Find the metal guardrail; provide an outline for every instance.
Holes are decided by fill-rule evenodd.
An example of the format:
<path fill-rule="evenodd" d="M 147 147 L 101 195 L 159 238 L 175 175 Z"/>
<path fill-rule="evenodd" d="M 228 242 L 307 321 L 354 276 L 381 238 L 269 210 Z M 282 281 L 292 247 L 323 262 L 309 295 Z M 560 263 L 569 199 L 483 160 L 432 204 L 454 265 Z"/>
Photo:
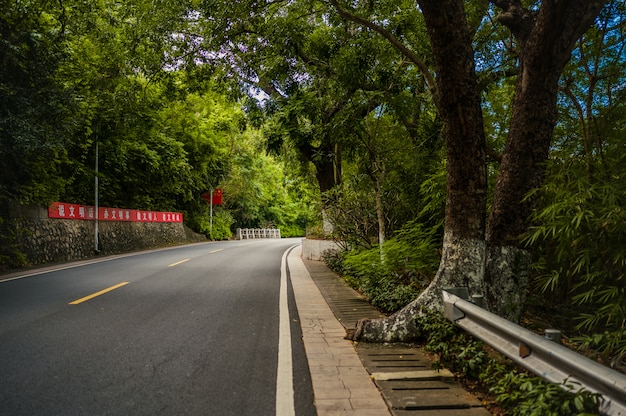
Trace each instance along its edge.
<path fill-rule="evenodd" d="M 256 239 L 277 238 L 281 238 L 280 229 L 245 229 L 237 228 L 237 239 Z"/>
<path fill-rule="evenodd" d="M 445 317 L 466 331 L 480 339 L 531 372 L 551 382 L 560 384 L 563 388 L 575 391 L 582 389 L 601 394 L 603 398 L 600 408 L 601 415 L 626 416 L 626 376 L 585 357 L 547 338 L 534 333 L 499 316 L 485 310 L 475 304 L 444 290 L 443 295 Z"/>

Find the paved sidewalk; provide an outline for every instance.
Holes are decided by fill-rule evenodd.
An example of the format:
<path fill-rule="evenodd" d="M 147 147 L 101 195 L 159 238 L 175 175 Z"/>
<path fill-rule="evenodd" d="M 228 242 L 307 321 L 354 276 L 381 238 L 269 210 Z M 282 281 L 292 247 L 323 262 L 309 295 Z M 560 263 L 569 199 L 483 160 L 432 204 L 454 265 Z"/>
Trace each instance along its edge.
<path fill-rule="evenodd" d="M 418 346 L 402 344 L 382 344 L 354 343 L 344 339 L 347 330 L 352 329 L 360 318 L 378 318 L 383 316 L 366 299 L 344 283 L 336 274 L 321 261 L 301 260 L 299 249 L 292 252 L 289 259 L 292 283 L 300 315 L 306 354 L 308 359 L 313 383 L 315 405 L 320 416 L 339 415 L 448 416 L 490 416 L 480 399 L 467 392 L 455 379 L 454 374 L 445 369 L 433 372 L 431 361 Z"/>
<path fill-rule="evenodd" d="M 318 416 L 379 416 L 391 414 L 381 394 L 363 365 L 351 341 L 344 339 L 346 332 L 333 313 L 309 273 L 301 257 L 301 247 L 297 247 L 289 253 L 288 262 L 292 284 L 301 324 L 306 353 L 309 364 L 314 393 L 314 401 Z"/>

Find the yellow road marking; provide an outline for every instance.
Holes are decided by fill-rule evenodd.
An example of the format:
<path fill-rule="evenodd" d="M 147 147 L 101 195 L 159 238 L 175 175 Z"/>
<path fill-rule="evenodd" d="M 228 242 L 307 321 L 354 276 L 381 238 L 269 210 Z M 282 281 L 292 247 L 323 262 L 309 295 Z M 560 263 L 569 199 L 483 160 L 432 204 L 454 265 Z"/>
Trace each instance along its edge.
<path fill-rule="evenodd" d="M 76 305 L 111 291 L 128 284 L 130 282 L 123 282 L 116 285 L 112 286 L 108 288 L 84 297 L 71 302 L 68 304 L 75 305 Z"/>
<path fill-rule="evenodd" d="M 209 252 L 210 254 L 222 251 L 225 249 L 217 249 Z"/>
<path fill-rule="evenodd" d="M 179 261 L 175 263 L 168 265 L 168 267 L 173 267 L 188 261 L 191 259 L 185 259 L 180 261 Z"/>

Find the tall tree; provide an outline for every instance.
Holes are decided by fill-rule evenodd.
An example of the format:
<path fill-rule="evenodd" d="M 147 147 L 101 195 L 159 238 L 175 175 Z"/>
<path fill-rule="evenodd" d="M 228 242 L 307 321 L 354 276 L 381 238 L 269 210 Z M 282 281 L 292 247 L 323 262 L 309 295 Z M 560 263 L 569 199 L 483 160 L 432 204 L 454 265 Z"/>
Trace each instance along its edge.
<path fill-rule="evenodd" d="M 626 265 L 622 241 L 626 232 L 624 205 L 625 174 L 624 129 L 626 117 L 624 95 L 626 39 L 624 35 L 626 4 L 612 1 L 601 13 L 592 29 L 579 41 L 561 80 L 560 118 L 556 128 L 545 182 L 538 191 L 540 203 L 533 216 L 533 224 L 527 240 L 537 254 L 537 273 L 533 273 L 531 282 L 538 291 L 544 292 L 552 307 L 569 309 L 579 315 L 572 321 L 577 323 L 577 328 L 590 335 L 583 342 L 595 350 L 606 364 L 619 367 L 626 356 L 626 283 Z"/>
<path fill-rule="evenodd" d="M 1 208 L 7 201 L 34 202 L 41 203 L 56 197 L 66 184 L 59 172 L 67 161 L 64 147 L 74 130 L 70 117 L 75 108 L 72 99 L 54 79 L 55 72 L 68 58 L 63 16 L 55 6 L 43 1 L 29 2 L 28 6 L 22 2 L 17 3 L 4 0 L 0 3 L 2 10 L 0 21 L 0 217 L 5 213 Z"/>
<path fill-rule="evenodd" d="M 408 62 L 392 49 L 386 48 L 380 39 L 368 31 L 346 31 L 334 16 L 330 16 L 322 3 L 316 1 L 292 2 L 243 2 L 229 3 L 206 1 L 200 6 L 202 16 L 198 20 L 198 27 L 203 28 L 201 48 L 218 52 L 201 55 L 204 61 L 214 66 L 221 66 L 231 77 L 236 78 L 249 90 L 263 91 L 269 98 L 265 109 L 276 113 L 281 122 L 283 135 L 274 135 L 274 145 L 286 139 L 294 145 L 305 163 L 314 165 L 319 186 L 323 194 L 342 182 L 341 168 L 344 152 L 354 145 L 353 132 L 358 123 L 368 112 L 377 107 L 376 103 L 366 98 L 362 91 L 386 91 L 394 82 L 396 91 L 407 87 L 396 82 L 403 74 Z"/>
<path fill-rule="evenodd" d="M 558 113 L 556 105 L 560 78 L 577 40 L 587 31 L 607 0 L 584 1 L 543 1 L 539 10 L 524 9 L 519 1 L 493 1 L 501 10 L 497 20 L 510 29 L 516 40 L 519 62 L 508 137 L 497 180 L 486 234 L 488 246 L 486 278 L 487 301 L 494 310 L 514 318 L 519 316 L 526 280 L 528 255 L 520 248 L 520 237 L 528 228 L 534 200 L 525 198 L 530 191 L 540 186 L 543 180 L 554 128 Z"/>
<path fill-rule="evenodd" d="M 509 28 L 514 37 L 518 62 L 516 88 L 512 103 L 512 115 L 507 142 L 500 167 L 488 224 L 485 220 L 487 194 L 486 153 L 479 84 L 476 73 L 471 28 L 464 2 L 460 0 L 422 0 L 417 2 L 423 14 L 431 43 L 436 81 L 430 83 L 439 114 L 445 124 L 444 135 L 446 140 L 448 177 L 444 245 L 439 271 L 430 286 L 411 304 L 388 319 L 361 321 L 354 337 L 370 340 L 403 340 L 416 335 L 415 319 L 422 307 L 441 307 L 441 291 L 444 287 L 465 286 L 474 294 L 485 294 L 490 308 L 513 319 L 519 314 L 530 257 L 519 245 L 519 235 L 527 229 L 532 202 L 524 198 L 529 191 L 541 183 L 557 114 L 556 105 L 559 78 L 576 42 L 593 22 L 606 1 L 575 0 L 567 2 L 555 0 L 544 1 L 532 8 L 525 8 L 520 0 L 491 1 L 500 11 L 497 20 Z M 429 67 L 396 36 L 376 21 L 367 19 L 335 0 L 329 0 L 341 16 L 377 31 L 428 75 Z"/>

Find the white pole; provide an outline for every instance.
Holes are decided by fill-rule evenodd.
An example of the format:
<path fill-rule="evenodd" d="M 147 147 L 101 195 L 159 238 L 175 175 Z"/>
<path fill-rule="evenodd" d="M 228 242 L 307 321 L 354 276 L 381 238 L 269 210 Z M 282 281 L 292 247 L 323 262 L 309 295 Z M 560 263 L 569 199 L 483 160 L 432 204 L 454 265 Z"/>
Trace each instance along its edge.
<path fill-rule="evenodd" d="M 98 175 L 99 171 L 98 161 L 99 157 L 99 151 L 98 142 L 96 138 L 95 149 L 95 210 L 94 245 L 95 243 L 94 249 L 96 254 L 100 253 L 99 252 L 98 220 L 99 204 L 99 179 Z"/>
<path fill-rule="evenodd" d="M 213 239 L 212 231 L 213 223 L 213 205 L 212 201 L 213 195 L 213 190 L 211 187 L 210 194 L 210 237 L 212 241 Z"/>

